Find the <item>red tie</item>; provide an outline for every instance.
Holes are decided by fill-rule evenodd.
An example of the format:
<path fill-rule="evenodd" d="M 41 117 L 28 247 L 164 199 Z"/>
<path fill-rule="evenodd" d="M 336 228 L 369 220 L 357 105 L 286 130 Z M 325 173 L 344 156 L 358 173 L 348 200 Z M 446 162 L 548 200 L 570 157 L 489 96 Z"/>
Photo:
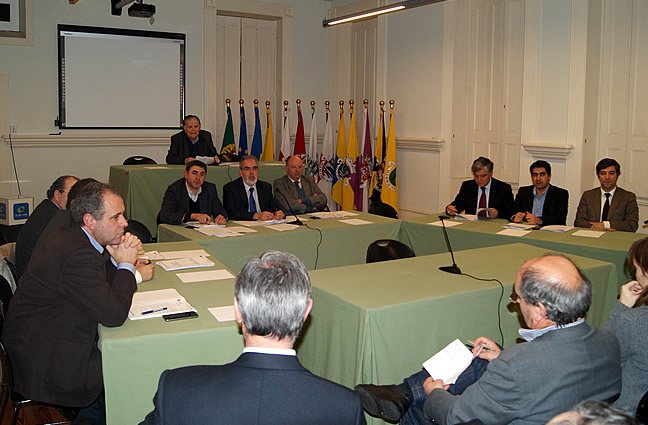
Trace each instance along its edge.
<path fill-rule="evenodd" d="M 486 200 L 486 189 L 485 187 L 481 187 L 482 192 L 480 197 L 478 209 L 483 211 L 478 212 L 478 216 L 483 216 L 483 217 L 487 216 L 486 211 L 487 210 L 481 210 L 486 208 L 487 207 Z"/>

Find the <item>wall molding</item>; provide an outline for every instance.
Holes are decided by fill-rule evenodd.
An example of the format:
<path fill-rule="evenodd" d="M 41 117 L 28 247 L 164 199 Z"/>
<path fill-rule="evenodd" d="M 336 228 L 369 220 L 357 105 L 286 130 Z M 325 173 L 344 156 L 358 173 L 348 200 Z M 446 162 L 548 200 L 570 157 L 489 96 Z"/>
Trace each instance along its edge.
<path fill-rule="evenodd" d="M 167 133 L 154 133 L 134 136 L 132 133 L 126 134 L 103 134 L 81 133 L 56 135 L 42 134 L 23 134 L 17 133 L 11 135 L 11 143 L 14 148 L 25 148 L 44 147 L 48 148 L 57 147 L 86 147 L 88 148 L 102 146 L 169 146 L 170 137 L 175 131 Z M 8 136 L 4 135 L 0 137 L 5 144 L 9 145 L 10 141 Z"/>
<path fill-rule="evenodd" d="M 397 140 L 397 149 L 402 150 L 424 152 L 434 152 L 438 153 L 442 150 L 446 143 L 445 139 L 441 137 L 434 137 L 431 139 L 421 139 L 399 138 Z"/>
<path fill-rule="evenodd" d="M 522 147 L 530 154 L 535 157 L 557 159 L 565 160 L 575 148 L 575 146 L 570 144 L 563 144 L 559 145 L 553 144 L 529 143 L 522 143 Z"/>

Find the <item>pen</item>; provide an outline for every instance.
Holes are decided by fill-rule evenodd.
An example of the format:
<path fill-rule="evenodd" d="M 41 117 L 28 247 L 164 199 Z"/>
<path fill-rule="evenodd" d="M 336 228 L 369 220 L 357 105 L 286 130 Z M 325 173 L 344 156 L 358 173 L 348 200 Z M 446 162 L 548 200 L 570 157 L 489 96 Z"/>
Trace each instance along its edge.
<path fill-rule="evenodd" d="M 486 346 L 480 343 L 477 355 L 482 351 L 482 349 L 486 351 L 493 351 L 493 350 Z M 476 341 L 467 339 L 466 342 L 467 343 L 470 345 L 475 346 L 475 342 Z"/>
<path fill-rule="evenodd" d="M 163 307 L 161 308 L 148 310 L 141 313 L 141 315 L 145 315 L 158 312 L 167 310 L 167 307 Z"/>

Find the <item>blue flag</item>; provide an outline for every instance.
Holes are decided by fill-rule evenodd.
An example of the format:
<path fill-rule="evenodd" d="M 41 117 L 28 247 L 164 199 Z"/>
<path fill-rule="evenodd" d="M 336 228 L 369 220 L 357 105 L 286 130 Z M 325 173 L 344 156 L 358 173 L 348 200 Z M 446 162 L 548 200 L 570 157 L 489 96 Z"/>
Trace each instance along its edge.
<path fill-rule="evenodd" d="M 251 155 L 257 158 L 257 160 L 260 159 L 262 151 L 262 146 L 261 125 L 259 115 L 259 108 L 255 105 L 254 109 L 255 115 L 255 126 L 252 143 Z"/>
<path fill-rule="evenodd" d="M 242 103 L 240 106 L 240 113 L 241 121 L 240 131 L 239 146 L 238 150 L 239 156 L 243 156 L 248 155 L 247 131 L 247 129 L 245 114 L 245 109 Z"/>

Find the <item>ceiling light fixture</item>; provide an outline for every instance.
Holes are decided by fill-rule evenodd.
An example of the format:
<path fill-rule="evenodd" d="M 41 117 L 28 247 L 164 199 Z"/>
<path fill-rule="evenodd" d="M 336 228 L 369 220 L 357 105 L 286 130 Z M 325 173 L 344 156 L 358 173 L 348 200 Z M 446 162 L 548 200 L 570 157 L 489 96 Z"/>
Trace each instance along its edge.
<path fill-rule="evenodd" d="M 405 9 L 441 2 L 446 0 L 407 0 L 396 3 L 350 14 L 334 18 L 322 20 L 322 27 L 328 27 L 340 24 L 369 18 Z"/>

